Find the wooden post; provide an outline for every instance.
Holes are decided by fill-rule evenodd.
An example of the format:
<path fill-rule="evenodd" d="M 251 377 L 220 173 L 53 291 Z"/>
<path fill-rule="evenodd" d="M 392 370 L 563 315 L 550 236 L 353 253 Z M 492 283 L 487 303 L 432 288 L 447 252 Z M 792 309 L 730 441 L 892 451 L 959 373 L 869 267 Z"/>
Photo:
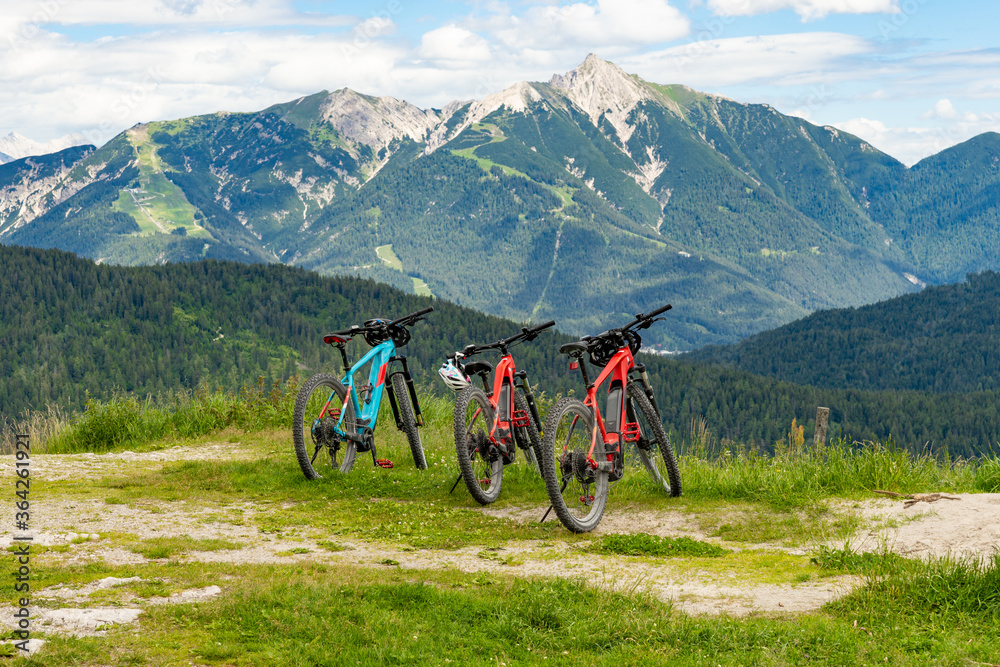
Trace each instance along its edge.
<path fill-rule="evenodd" d="M 817 407 L 816 422 L 814 441 L 814 447 L 818 448 L 825 445 L 827 428 L 830 411 L 829 407 Z"/>

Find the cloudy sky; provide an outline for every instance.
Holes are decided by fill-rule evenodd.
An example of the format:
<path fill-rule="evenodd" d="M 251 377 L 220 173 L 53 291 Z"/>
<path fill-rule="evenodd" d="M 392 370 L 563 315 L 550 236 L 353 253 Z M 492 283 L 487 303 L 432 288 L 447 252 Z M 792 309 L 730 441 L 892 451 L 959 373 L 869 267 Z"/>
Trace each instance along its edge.
<path fill-rule="evenodd" d="M 519 80 L 543 80 L 572 69 L 592 52 L 652 82 L 682 84 L 745 102 L 767 102 L 781 111 L 848 130 L 908 164 L 984 131 L 1000 131 L 1000 5 L 996 0 L 513 0 L 388 0 L 348 2 L 309 0 L 0 0 L 0 136 L 13 131 L 43 142 L 74 131 L 99 144 L 137 122 L 182 117 L 218 111 L 251 111 L 318 91 L 349 87 L 364 93 L 395 96 L 425 107 L 494 93 Z"/>

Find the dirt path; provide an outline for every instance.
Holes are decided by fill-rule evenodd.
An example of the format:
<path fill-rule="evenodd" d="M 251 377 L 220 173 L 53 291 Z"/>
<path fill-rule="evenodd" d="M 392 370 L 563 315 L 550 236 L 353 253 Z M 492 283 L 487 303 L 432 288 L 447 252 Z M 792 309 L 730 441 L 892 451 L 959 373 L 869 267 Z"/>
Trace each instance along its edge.
<path fill-rule="evenodd" d="M 485 572 L 528 577 L 539 576 L 585 577 L 615 590 L 646 590 L 686 613 L 735 615 L 811 611 L 850 590 L 857 580 L 846 576 L 788 584 L 748 584 L 738 573 L 694 572 L 667 560 L 598 556 L 563 543 L 512 542 L 495 552 L 478 547 L 453 550 L 421 549 L 370 542 L 354 538 L 338 539 L 340 551 L 329 551 L 316 536 L 261 533 L 260 522 L 276 509 L 247 502 L 207 507 L 177 509 L 173 503 L 109 504 L 101 499 L 32 498 L 32 522 L 36 546 L 57 547 L 44 555 L 54 563 L 83 564 L 99 560 L 118 565 L 149 562 L 132 548 L 137 540 L 187 536 L 194 540 L 225 539 L 238 548 L 188 552 L 174 558 L 204 562 L 261 563 L 340 561 L 371 567 L 398 567 L 406 569 L 452 568 L 469 573 Z M 989 557 L 1000 543 L 1000 494 L 980 494 L 904 508 L 902 500 L 877 498 L 864 503 L 845 503 L 843 510 L 859 512 L 870 523 L 852 540 L 855 550 L 876 550 L 884 546 L 907 556 L 952 553 Z M 180 446 L 149 453 L 124 452 L 100 455 L 33 455 L 32 475 L 35 479 L 62 480 L 96 479 L 141 471 L 153 471 L 170 462 L 199 459 L 226 460 L 254 458 L 238 444 L 218 442 L 191 447 Z M 687 513 L 615 510 L 607 513 L 597 532 L 643 532 L 664 536 L 687 536 L 713 542 Z M 484 513 L 520 521 L 536 521 L 545 508 L 483 509 Z M 742 545 L 802 556 L 806 552 L 774 545 Z M 0 547 L 12 545 L 12 533 L 0 533 Z M 61 595 L 56 591 L 42 591 L 40 597 Z"/>

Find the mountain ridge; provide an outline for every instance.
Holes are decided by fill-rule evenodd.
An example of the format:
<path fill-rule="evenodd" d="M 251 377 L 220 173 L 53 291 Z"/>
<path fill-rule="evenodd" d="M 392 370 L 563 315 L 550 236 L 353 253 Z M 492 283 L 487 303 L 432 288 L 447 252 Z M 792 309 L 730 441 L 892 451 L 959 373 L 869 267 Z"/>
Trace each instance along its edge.
<path fill-rule="evenodd" d="M 88 140 L 84 135 L 77 133 L 68 134 L 46 142 L 38 142 L 11 131 L 8 135 L 0 138 L 0 164 L 13 161 L 21 158 L 37 156 L 60 152 L 64 149 L 88 144 Z"/>
<path fill-rule="evenodd" d="M 0 242 L 69 249 L 105 261 L 129 264 L 195 260 L 203 257 L 289 263 L 331 274 L 369 276 L 407 290 L 424 284 L 432 293 L 493 314 L 522 319 L 559 319 L 576 334 L 612 326 L 619 318 L 671 300 L 679 316 L 653 338 L 673 350 L 733 341 L 825 308 L 862 305 L 983 269 L 1000 268 L 1000 214 L 991 197 L 1000 180 L 990 163 L 993 141 L 988 137 L 910 169 L 852 135 L 781 114 L 768 105 L 744 104 L 677 85 L 651 84 L 592 54 L 578 67 L 547 82 L 520 82 L 483 98 L 426 110 L 390 96 L 373 97 L 347 89 L 318 93 L 251 113 L 220 113 L 139 125 L 79 159 L 54 183 L 43 183 L 25 162 L 0 166 L 0 181 L 28 184 L 0 191 Z M 390 247 L 399 264 L 387 265 L 378 249 Z M 36 205 L 24 215 L 29 189 Z"/>
<path fill-rule="evenodd" d="M 926 391 L 948 393 L 1000 390 L 1000 324 L 994 314 L 1000 307 L 1000 273 L 989 271 L 970 275 L 961 283 L 929 287 L 923 291 L 856 308 L 820 311 L 773 330 L 766 331 L 729 346 L 710 346 L 681 356 L 682 360 L 711 363 L 796 384 L 839 389 L 864 388 L 880 391 Z"/>

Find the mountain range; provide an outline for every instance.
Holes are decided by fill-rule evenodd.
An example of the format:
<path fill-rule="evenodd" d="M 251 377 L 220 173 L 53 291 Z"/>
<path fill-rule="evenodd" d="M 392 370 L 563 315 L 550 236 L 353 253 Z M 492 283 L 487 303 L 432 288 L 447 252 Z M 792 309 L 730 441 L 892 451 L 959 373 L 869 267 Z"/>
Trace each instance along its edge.
<path fill-rule="evenodd" d="M 646 341 L 669 351 L 732 342 L 822 309 L 866 304 L 1000 266 L 1000 134 L 986 133 L 908 167 L 850 134 L 779 113 L 769 105 L 741 103 L 681 86 L 653 84 L 591 54 L 580 66 L 545 83 L 522 82 L 479 100 L 454 102 L 441 109 L 423 109 L 391 97 L 373 97 L 347 89 L 319 93 L 253 113 L 219 113 L 137 125 L 100 147 L 78 147 L 0 165 L 0 243 L 62 248 L 106 263 L 143 264 L 213 258 L 292 264 L 324 273 L 359 275 L 517 320 L 554 318 L 568 332 L 593 333 L 669 301 L 675 306 L 670 316 Z"/>
<path fill-rule="evenodd" d="M 35 141 L 12 131 L 6 136 L 0 138 L 0 165 L 25 157 L 40 156 L 59 151 L 71 147 L 87 144 L 87 139 L 81 134 L 71 134 L 43 143 Z"/>

